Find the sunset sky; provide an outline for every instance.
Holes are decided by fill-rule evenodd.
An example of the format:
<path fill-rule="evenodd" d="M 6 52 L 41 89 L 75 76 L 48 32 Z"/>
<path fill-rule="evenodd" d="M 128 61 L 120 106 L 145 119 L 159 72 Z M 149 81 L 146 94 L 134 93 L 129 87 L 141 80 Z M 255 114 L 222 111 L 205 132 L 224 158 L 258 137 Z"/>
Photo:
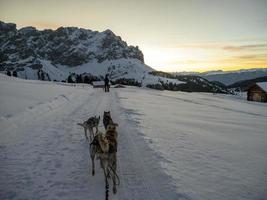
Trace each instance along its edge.
<path fill-rule="evenodd" d="M 130 45 L 138 46 L 143 51 L 145 59 L 145 63 L 158 70 L 169 71 L 195 71 L 216 70 L 220 69 L 227 70 L 233 70 L 243 68 L 258 68 L 267 67 L 267 0 L 105 0 L 47 0 L 43 1 L 35 0 L 0 0 L 0 21 L 16 23 L 18 28 L 26 26 L 34 26 L 40 29 L 50 28 L 55 29 L 61 26 L 75 26 L 93 30 L 102 31 L 110 28 L 115 34 L 120 36 Z"/>

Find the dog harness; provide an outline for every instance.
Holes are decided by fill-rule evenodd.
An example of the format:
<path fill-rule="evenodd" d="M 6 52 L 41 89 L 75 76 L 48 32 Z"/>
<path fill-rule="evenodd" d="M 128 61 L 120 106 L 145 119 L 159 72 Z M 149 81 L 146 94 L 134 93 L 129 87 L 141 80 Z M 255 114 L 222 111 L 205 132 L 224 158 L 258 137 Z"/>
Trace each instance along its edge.
<path fill-rule="evenodd" d="M 108 141 L 110 142 L 109 149 L 108 153 L 113 153 L 117 152 L 117 145 L 116 140 L 112 139 L 112 138 L 107 136 Z M 96 136 L 90 144 L 90 146 L 92 145 L 97 146 L 97 153 L 104 153 Z"/>

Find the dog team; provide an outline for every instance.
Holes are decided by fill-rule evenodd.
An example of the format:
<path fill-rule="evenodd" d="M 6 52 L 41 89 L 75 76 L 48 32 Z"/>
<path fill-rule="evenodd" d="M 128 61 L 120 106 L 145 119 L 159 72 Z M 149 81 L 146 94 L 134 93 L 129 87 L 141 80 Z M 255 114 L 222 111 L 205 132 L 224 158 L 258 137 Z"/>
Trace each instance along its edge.
<path fill-rule="evenodd" d="M 117 165 L 117 154 L 118 138 L 118 134 L 117 130 L 118 124 L 113 122 L 111 116 L 110 111 L 104 111 L 103 118 L 103 123 L 105 130 L 105 134 L 98 130 L 98 128 L 100 121 L 100 115 L 98 118 L 97 116 L 91 117 L 83 123 L 78 123 L 78 125 L 82 126 L 84 129 L 86 140 L 89 140 L 90 144 L 89 150 L 92 163 L 92 174 L 94 177 L 95 171 L 95 159 L 100 159 L 100 165 L 104 172 L 106 192 L 105 196 L 106 200 L 108 200 L 109 192 L 109 186 L 108 179 L 112 178 L 111 179 L 113 183 L 113 193 L 116 194 L 117 190 L 116 186 L 119 185 L 119 178 L 116 171 Z M 87 130 L 90 133 L 88 138 Z M 95 132 L 93 131 L 95 127 Z"/>

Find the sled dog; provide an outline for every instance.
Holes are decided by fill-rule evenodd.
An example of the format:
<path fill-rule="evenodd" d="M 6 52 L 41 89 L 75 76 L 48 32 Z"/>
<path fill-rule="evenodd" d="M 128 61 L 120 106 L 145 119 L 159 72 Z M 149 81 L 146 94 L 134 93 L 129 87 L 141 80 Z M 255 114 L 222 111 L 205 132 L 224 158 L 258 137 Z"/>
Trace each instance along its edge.
<path fill-rule="evenodd" d="M 108 199 L 109 186 L 108 179 L 109 178 L 111 177 L 113 184 L 113 191 L 114 195 L 117 191 L 116 187 L 119 183 L 119 179 L 116 171 L 117 165 L 117 138 L 118 134 L 116 128 L 118 124 L 111 123 L 107 126 L 107 130 L 105 136 L 103 133 L 99 132 L 97 134 L 94 138 L 90 145 L 90 154 L 92 162 L 92 175 L 96 174 L 95 173 L 95 164 L 94 162 L 96 155 L 98 159 L 99 157 L 101 168 L 103 169 L 105 178 L 106 190 L 106 199 Z"/>
<path fill-rule="evenodd" d="M 78 125 L 82 126 L 84 129 L 86 139 L 88 139 L 87 130 L 89 131 L 90 136 L 90 140 L 92 140 L 93 139 L 95 134 L 94 133 L 93 128 L 97 129 L 96 130 L 96 134 L 98 131 L 98 127 L 100 120 L 100 115 L 99 117 L 95 116 L 93 117 L 91 117 L 87 120 L 82 123 L 78 123 Z"/>
<path fill-rule="evenodd" d="M 111 117 L 110 111 L 106 111 L 108 112 L 104 111 L 103 118 L 103 124 L 105 128 L 106 131 L 107 129 L 107 127 L 109 123 L 113 123 L 113 121 Z"/>

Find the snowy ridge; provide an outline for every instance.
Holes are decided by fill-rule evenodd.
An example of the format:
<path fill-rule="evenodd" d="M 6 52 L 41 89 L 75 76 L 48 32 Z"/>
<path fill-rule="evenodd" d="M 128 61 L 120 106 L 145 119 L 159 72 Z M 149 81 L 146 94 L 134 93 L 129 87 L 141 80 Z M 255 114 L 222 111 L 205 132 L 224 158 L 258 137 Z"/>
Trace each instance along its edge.
<path fill-rule="evenodd" d="M 229 85 L 237 82 L 240 81 L 246 80 L 253 79 L 265 76 L 267 76 L 267 69 L 253 69 L 249 70 L 243 70 L 231 72 L 227 72 L 216 74 L 208 74 L 200 75 L 204 78 L 205 78 L 210 81 L 218 81 L 226 85 Z"/>
<path fill-rule="evenodd" d="M 216 81 L 222 83 L 227 86 L 238 82 L 241 81 L 267 76 L 267 68 L 257 68 L 253 69 L 244 69 L 232 71 L 224 71 L 220 70 L 216 71 L 210 71 L 201 73 L 193 72 L 187 72 L 175 73 L 173 74 L 180 75 L 191 75 L 200 76 L 208 80 L 209 81 Z"/>

